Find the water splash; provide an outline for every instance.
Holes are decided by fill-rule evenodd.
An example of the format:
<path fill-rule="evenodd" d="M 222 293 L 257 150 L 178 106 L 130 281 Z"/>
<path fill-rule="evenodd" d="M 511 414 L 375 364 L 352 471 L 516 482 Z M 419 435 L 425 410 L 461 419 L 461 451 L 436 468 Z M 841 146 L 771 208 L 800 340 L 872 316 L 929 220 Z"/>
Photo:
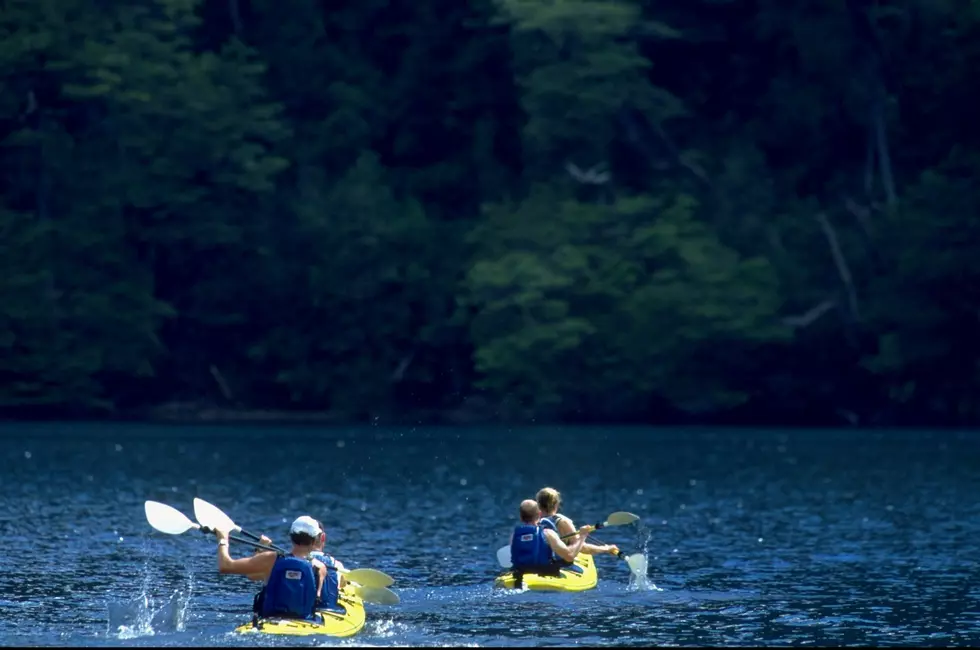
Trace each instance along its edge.
<path fill-rule="evenodd" d="M 627 557 L 627 562 L 630 567 L 630 582 L 627 588 L 630 591 L 663 591 L 663 589 L 658 587 L 655 583 L 648 578 L 649 556 L 649 543 L 652 536 L 652 531 L 648 528 L 644 527 L 638 529 L 638 533 L 644 536 L 642 544 L 642 551 Z"/>
<path fill-rule="evenodd" d="M 164 633 L 184 631 L 187 613 L 194 584 L 192 573 L 188 571 L 186 587 L 177 589 L 167 597 L 159 601 L 150 596 L 151 585 L 155 583 L 151 573 L 150 563 L 148 558 L 144 565 L 142 573 L 143 578 L 139 595 L 128 601 L 111 601 L 107 602 L 108 612 L 108 623 L 107 636 L 114 636 L 119 639 L 125 640 Z"/>

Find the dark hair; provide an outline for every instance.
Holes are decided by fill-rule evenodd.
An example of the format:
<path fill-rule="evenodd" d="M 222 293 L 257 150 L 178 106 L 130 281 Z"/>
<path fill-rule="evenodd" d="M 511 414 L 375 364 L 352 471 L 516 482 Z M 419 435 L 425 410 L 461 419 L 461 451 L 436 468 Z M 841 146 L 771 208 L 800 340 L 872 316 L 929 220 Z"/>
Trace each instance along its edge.
<path fill-rule="evenodd" d="M 314 544 L 316 540 L 311 536 L 307 533 L 291 532 L 290 534 L 290 538 L 294 544 L 301 546 L 309 546 Z"/>

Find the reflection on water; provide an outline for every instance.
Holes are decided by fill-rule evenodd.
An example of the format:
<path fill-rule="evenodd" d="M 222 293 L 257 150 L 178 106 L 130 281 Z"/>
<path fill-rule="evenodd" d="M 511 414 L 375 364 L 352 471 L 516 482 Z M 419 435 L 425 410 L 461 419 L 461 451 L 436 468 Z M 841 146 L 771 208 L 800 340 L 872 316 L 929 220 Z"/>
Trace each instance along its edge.
<path fill-rule="evenodd" d="M 194 495 L 213 502 L 246 527 L 285 543 L 288 521 L 305 512 L 325 521 L 331 550 L 350 567 L 375 567 L 393 575 L 402 601 L 398 607 L 368 607 L 369 623 L 353 642 L 374 645 L 744 645 L 767 644 L 964 645 L 980 643 L 980 591 L 977 564 L 980 553 L 980 436 L 972 433 L 600 429 L 275 429 L 46 424 L 0 428 L 0 459 L 3 463 L 0 526 L 6 549 L 0 597 L 0 645 L 278 645 L 281 640 L 233 637 L 227 632 L 248 618 L 255 585 L 243 578 L 216 575 L 213 540 L 192 531 L 173 538 L 155 532 L 146 524 L 142 503 L 149 498 L 171 504 L 190 515 Z M 506 542 L 518 502 L 546 484 L 558 487 L 576 524 L 599 521 L 615 510 L 629 510 L 643 517 L 639 525 L 601 530 L 600 540 L 646 556 L 649 565 L 646 585 L 631 578 L 627 564 L 609 556 L 598 557 L 599 588 L 580 594 L 511 593 L 492 590 L 496 549 Z M 55 570 L 37 568 L 37 558 L 54 559 Z"/>

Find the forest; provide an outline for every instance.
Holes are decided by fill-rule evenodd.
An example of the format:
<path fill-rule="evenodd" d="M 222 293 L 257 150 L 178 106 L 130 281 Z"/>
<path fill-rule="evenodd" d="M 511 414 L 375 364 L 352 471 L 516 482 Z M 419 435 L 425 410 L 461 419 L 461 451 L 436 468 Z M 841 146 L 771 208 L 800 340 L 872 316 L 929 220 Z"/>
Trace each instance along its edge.
<path fill-rule="evenodd" d="M 752 425 L 971 425 L 980 421 L 980 130 L 980 2 L 956 0 L 3 0 L 0 23 L 0 415 L 13 418 L 196 417 L 217 413 L 325 414 L 342 421 L 468 422 L 721 423 Z"/>

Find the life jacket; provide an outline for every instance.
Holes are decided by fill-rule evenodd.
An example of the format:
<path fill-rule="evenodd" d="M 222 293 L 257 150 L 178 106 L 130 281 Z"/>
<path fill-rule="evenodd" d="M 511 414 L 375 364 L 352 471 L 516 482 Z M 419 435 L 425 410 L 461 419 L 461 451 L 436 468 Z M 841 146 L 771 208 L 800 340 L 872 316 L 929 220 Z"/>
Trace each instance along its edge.
<path fill-rule="evenodd" d="M 557 513 L 548 517 L 542 517 L 539 522 L 542 529 L 549 528 L 561 536 L 558 530 L 558 523 L 566 518 Z M 572 562 L 568 562 L 553 552 L 552 557 L 552 564 L 580 573 L 583 571 Z"/>
<path fill-rule="evenodd" d="M 258 614 L 263 617 L 296 618 L 314 620 L 317 595 L 317 581 L 313 566 L 308 560 L 292 556 L 286 556 L 277 558 L 261 596 Z"/>
<path fill-rule="evenodd" d="M 310 554 L 310 559 L 316 559 L 322 562 L 327 568 L 327 573 L 324 579 L 322 590 L 319 597 L 317 608 L 322 609 L 334 610 L 339 609 L 338 600 L 340 590 L 339 583 L 339 572 L 334 558 L 320 551 L 315 551 Z"/>
<path fill-rule="evenodd" d="M 515 570 L 526 570 L 542 568 L 551 565 L 553 557 L 553 553 L 544 536 L 542 527 L 538 525 L 521 524 L 515 527 L 511 543 L 511 560 Z"/>

